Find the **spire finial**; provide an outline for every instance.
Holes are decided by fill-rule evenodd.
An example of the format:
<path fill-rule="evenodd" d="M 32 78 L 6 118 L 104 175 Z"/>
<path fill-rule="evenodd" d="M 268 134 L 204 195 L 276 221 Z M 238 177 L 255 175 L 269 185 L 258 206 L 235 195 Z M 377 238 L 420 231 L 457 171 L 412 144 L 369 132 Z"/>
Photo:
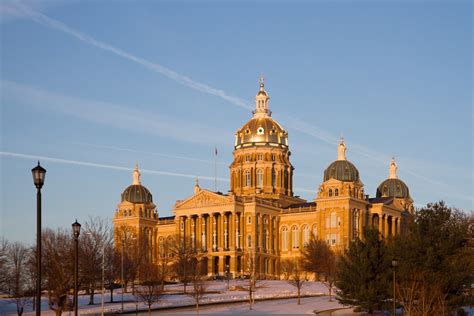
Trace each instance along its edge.
<path fill-rule="evenodd" d="M 254 117 L 266 117 L 271 115 L 271 113 L 268 109 L 268 105 L 269 97 L 264 87 L 265 79 L 263 75 L 263 73 L 261 73 L 259 79 L 259 86 L 260 84 L 259 90 L 255 98 L 256 105 L 254 115 Z"/>
<path fill-rule="evenodd" d="M 198 177 L 195 178 L 194 194 L 196 194 L 200 192 L 200 189 Z"/>
<path fill-rule="evenodd" d="M 140 179 L 141 174 L 139 170 L 138 164 L 136 161 L 135 167 L 133 173 L 133 180 L 132 184 L 135 185 L 139 185 L 141 184 Z"/>
<path fill-rule="evenodd" d="M 394 157 L 392 157 L 391 162 L 389 168 L 389 179 L 397 179 L 397 165 Z"/>
<path fill-rule="evenodd" d="M 344 140 L 344 139 L 341 135 L 340 140 L 338 147 L 338 156 L 337 160 L 346 160 L 346 148 Z"/>

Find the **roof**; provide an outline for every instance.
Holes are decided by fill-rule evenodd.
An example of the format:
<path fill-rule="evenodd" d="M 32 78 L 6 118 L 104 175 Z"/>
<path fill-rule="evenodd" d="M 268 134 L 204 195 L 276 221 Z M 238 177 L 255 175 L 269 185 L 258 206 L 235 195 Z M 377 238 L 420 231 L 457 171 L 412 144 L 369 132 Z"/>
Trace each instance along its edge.
<path fill-rule="evenodd" d="M 369 198 L 368 201 L 373 204 L 382 203 L 387 204 L 385 203 L 390 202 L 394 199 L 391 197 L 378 197 L 374 198 Z"/>
<path fill-rule="evenodd" d="M 296 208 L 302 208 L 307 207 L 316 206 L 316 202 L 306 202 L 304 203 L 298 203 L 289 205 L 285 207 L 283 207 L 283 209 Z"/>

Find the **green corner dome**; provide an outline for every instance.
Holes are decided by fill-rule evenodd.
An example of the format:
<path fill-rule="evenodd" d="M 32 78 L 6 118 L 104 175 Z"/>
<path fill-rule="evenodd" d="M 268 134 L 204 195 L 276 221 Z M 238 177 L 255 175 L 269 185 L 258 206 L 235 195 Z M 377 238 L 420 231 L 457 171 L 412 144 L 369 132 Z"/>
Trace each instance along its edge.
<path fill-rule="evenodd" d="M 347 182 L 354 182 L 360 180 L 359 173 L 356 167 L 351 162 L 346 159 L 346 147 L 342 136 L 340 142 L 338 146 L 338 159 L 332 163 L 325 169 L 324 174 L 324 182 L 330 179 L 334 179 Z"/>
<path fill-rule="evenodd" d="M 409 189 L 408 187 L 402 180 L 398 179 L 391 179 L 389 178 L 384 181 L 378 186 L 376 194 L 376 197 L 385 197 L 406 198 L 410 198 Z"/>
<path fill-rule="evenodd" d="M 351 182 L 359 180 L 359 173 L 356 167 L 350 162 L 346 160 L 336 160 L 328 166 L 324 172 L 324 182 L 332 178 L 337 180 Z"/>
<path fill-rule="evenodd" d="M 133 203 L 151 203 L 153 202 L 152 197 L 152 195 L 149 190 L 145 187 L 139 184 L 133 184 L 129 186 L 123 191 L 123 192 L 121 196 L 122 198 L 122 202 L 127 201 Z"/>
<path fill-rule="evenodd" d="M 398 179 L 397 172 L 397 165 L 393 157 L 389 167 L 389 178 L 383 181 L 377 188 L 376 197 L 385 197 L 406 198 L 410 198 L 409 189 L 408 187 L 402 180 Z"/>
<path fill-rule="evenodd" d="M 141 174 L 138 168 L 138 165 L 136 165 L 133 174 L 133 180 L 132 185 L 128 186 L 123 192 L 121 196 L 121 201 L 123 202 L 127 201 L 133 203 L 142 203 L 144 204 L 153 202 L 152 195 L 148 189 L 145 186 L 141 185 L 140 178 Z"/>

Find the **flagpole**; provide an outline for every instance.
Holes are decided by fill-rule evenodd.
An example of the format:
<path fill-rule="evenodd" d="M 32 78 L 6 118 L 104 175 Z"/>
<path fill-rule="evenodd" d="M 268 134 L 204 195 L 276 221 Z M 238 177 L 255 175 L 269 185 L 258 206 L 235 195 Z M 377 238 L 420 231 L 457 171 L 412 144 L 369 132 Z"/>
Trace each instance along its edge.
<path fill-rule="evenodd" d="M 217 147 L 215 147 L 215 171 L 214 169 L 215 173 L 215 192 L 217 192 L 217 153 L 218 155 Z"/>

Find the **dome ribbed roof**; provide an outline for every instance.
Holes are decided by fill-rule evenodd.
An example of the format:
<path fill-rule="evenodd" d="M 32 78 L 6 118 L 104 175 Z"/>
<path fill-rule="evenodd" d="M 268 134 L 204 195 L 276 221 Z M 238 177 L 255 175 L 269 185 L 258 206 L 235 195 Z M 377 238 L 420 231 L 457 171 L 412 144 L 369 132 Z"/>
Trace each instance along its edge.
<path fill-rule="evenodd" d="M 409 190 L 408 186 L 401 180 L 397 178 L 389 178 L 382 182 L 377 188 L 376 197 L 387 197 L 406 198 L 410 198 Z"/>
<path fill-rule="evenodd" d="M 121 196 L 122 198 L 122 202 L 127 201 L 133 203 L 152 203 L 152 195 L 149 190 L 145 187 L 139 184 L 133 184 L 129 186 L 123 191 L 123 192 Z"/>
<path fill-rule="evenodd" d="M 264 143 L 270 143 L 288 146 L 288 135 L 286 131 L 275 121 L 269 116 L 255 116 L 246 123 L 243 127 L 238 130 L 236 134 L 236 138 L 235 147 L 237 148 L 245 144 Z"/>
<path fill-rule="evenodd" d="M 342 181 L 359 181 L 359 173 L 356 167 L 350 162 L 346 160 L 336 160 L 328 166 L 324 172 L 324 182 L 332 178 Z"/>

